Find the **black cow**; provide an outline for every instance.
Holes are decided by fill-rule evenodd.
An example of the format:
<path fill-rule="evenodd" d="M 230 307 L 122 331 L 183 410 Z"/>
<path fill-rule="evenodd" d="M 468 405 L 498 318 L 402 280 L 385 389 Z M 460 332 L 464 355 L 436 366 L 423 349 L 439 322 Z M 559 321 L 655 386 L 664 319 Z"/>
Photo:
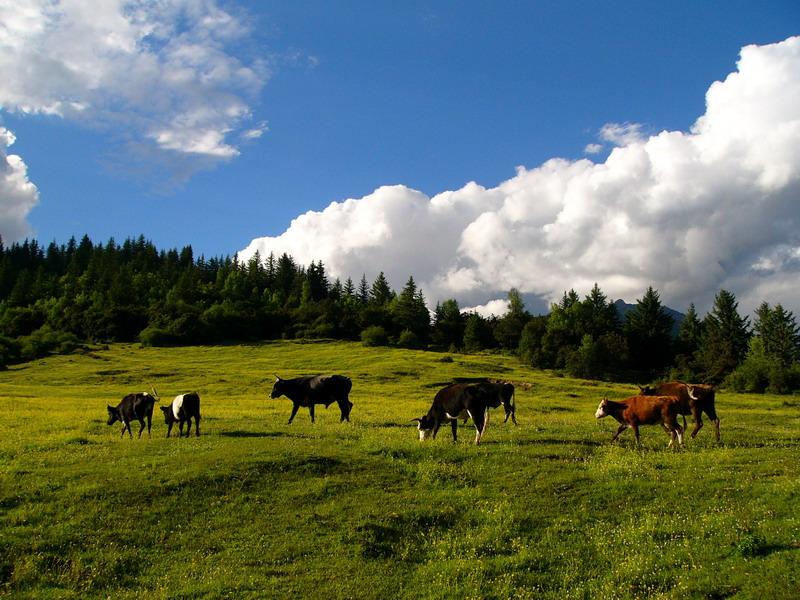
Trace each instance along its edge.
<path fill-rule="evenodd" d="M 134 419 L 138 420 L 141 425 L 138 436 L 140 439 L 145 426 L 145 417 L 147 420 L 147 426 L 148 434 L 150 436 L 152 415 L 155 402 L 154 396 L 146 392 L 126 395 L 117 407 L 107 406 L 108 414 L 108 419 L 107 424 L 110 425 L 117 421 L 122 422 L 123 426 L 121 435 L 124 436 L 126 429 L 132 439 L 132 435 L 130 424 Z"/>
<path fill-rule="evenodd" d="M 335 401 L 340 408 L 341 416 L 340 422 L 349 421 L 349 417 L 353 404 L 348 397 L 352 387 L 352 382 L 348 377 L 337 375 L 324 376 L 319 375 L 287 379 L 281 379 L 278 375 L 271 393 L 272 400 L 284 395 L 293 402 L 293 408 L 287 424 L 291 424 L 300 406 L 309 408 L 311 421 L 315 423 L 315 404 L 324 404 L 326 408 Z"/>
<path fill-rule="evenodd" d="M 515 424 L 514 386 L 510 383 L 455 383 L 438 391 L 427 414 L 420 418 L 412 420 L 418 422 L 419 439 L 422 441 L 430 437 L 434 438 L 443 422 L 449 420 L 451 424 L 453 441 L 457 441 L 457 421 L 459 417 L 471 417 L 476 430 L 475 444 L 479 444 L 488 423 L 488 409 L 504 406 L 507 421 L 510 416 Z"/>
<path fill-rule="evenodd" d="M 188 427 L 186 435 L 189 438 L 191 430 L 191 421 L 194 417 L 196 436 L 199 437 L 200 405 L 200 398 L 198 394 L 194 392 L 176 396 L 171 405 L 160 407 L 165 419 L 168 429 L 166 437 L 170 437 L 172 427 L 177 422 L 179 425 L 179 437 L 182 437 L 184 424 Z"/>

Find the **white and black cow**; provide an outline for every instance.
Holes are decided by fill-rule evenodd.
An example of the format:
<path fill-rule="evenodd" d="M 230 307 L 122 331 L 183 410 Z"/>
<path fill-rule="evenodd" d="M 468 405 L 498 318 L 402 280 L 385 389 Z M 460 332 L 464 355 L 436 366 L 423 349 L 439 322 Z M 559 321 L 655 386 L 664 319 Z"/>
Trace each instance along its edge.
<path fill-rule="evenodd" d="M 488 409 L 504 406 L 507 421 L 510 416 L 515 424 L 514 386 L 510 383 L 490 383 L 458 383 L 447 386 L 438 391 L 427 414 L 420 418 L 412 420 L 418 422 L 419 437 L 420 441 L 436 436 L 441 425 L 446 421 L 450 421 L 452 430 L 453 441 L 457 441 L 457 420 L 461 417 L 471 417 L 476 430 L 475 444 L 479 444 L 488 423 Z"/>
<path fill-rule="evenodd" d="M 275 399 L 283 395 L 289 398 L 293 403 L 292 411 L 287 423 L 291 424 L 300 406 L 309 408 L 311 421 L 315 423 L 315 404 L 323 404 L 326 408 L 335 401 L 339 406 L 341 415 L 340 422 L 349 421 L 349 417 L 353 404 L 348 398 L 353 384 L 348 377 L 337 375 L 323 376 L 319 375 L 287 379 L 283 379 L 277 376 L 271 392 L 271 398 Z"/>
<path fill-rule="evenodd" d="M 108 414 L 108 419 L 107 424 L 110 425 L 118 421 L 122 422 L 123 426 L 121 434 L 123 437 L 126 429 L 132 439 L 132 435 L 130 424 L 134 419 L 139 421 L 140 427 L 138 436 L 140 439 L 145 426 L 145 418 L 147 422 L 148 435 L 150 436 L 152 415 L 156 397 L 146 392 L 127 394 L 117 407 L 107 406 Z"/>
<path fill-rule="evenodd" d="M 160 408 L 163 413 L 168 429 L 166 437 L 170 437 L 172 427 L 175 423 L 179 423 L 179 437 L 183 437 L 183 428 L 186 423 L 186 437 L 190 436 L 192 419 L 194 419 L 196 436 L 200 435 L 199 431 L 200 411 L 200 396 L 195 392 L 177 395 L 170 406 L 161 406 Z"/>

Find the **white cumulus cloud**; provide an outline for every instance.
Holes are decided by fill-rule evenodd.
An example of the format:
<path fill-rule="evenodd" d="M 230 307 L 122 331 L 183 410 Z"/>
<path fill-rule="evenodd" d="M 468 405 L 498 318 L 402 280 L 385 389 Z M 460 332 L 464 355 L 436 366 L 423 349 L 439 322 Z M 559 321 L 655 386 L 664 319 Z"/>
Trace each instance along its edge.
<path fill-rule="evenodd" d="M 12 154 L 8 154 L 8 149 L 15 141 L 14 134 L 6 128 L 0 127 L 0 235 L 5 242 L 18 240 L 30 234 L 30 228 L 26 219 L 29 212 L 38 202 L 38 191 L 35 185 L 29 181 L 27 174 L 27 167 L 19 156 Z"/>
<path fill-rule="evenodd" d="M 153 143 L 160 150 L 221 160 L 238 154 L 238 150 L 228 139 L 231 133 L 249 129 L 252 103 L 269 75 L 263 60 L 243 61 L 230 50 L 250 33 L 245 21 L 224 10 L 216 0 L 161 0 L 157 2 L 142 0 L 0 0 L 0 109 L 19 113 L 56 115 L 120 133 L 136 141 Z"/>
<path fill-rule="evenodd" d="M 651 285 L 659 289 L 663 302 L 682 310 L 694 301 L 700 309 L 708 309 L 715 293 L 723 287 L 736 293 L 742 308 L 749 310 L 764 300 L 800 311 L 800 36 L 772 45 L 742 47 L 736 71 L 708 87 L 705 112 L 688 131 L 664 131 L 646 137 L 637 123 L 606 124 L 600 132 L 601 139 L 615 146 L 605 161 L 552 159 L 534 168 L 518 168 L 515 176 L 490 189 L 474 183 L 431 197 L 403 186 L 383 187 L 362 198 L 331 203 L 324 211 L 302 214 L 279 236 L 254 239 L 239 256 L 288 252 L 302 263 L 321 259 L 334 276 L 373 277 L 382 269 L 396 288 L 412 273 L 431 303 L 454 296 L 464 306 L 504 297 L 511 287 L 550 302 L 558 299 L 566 288 L 586 293 L 596 281 L 609 297 L 634 301 Z"/>

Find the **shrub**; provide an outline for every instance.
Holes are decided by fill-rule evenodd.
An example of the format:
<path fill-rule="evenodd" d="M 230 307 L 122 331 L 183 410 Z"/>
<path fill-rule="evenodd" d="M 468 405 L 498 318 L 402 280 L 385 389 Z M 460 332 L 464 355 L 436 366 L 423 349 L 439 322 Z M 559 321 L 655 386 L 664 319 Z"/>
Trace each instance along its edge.
<path fill-rule="evenodd" d="M 398 339 L 397 344 L 399 347 L 411 349 L 417 349 L 421 346 L 419 338 L 416 333 L 408 329 L 404 329 L 401 333 Z"/>
<path fill-rule="evenodd" d="M 385 329 L 380 326 L 370 326 L 361 332 L 361 340 L 365 346 L 384 346 L 388 345 L 388 335 Z"/>

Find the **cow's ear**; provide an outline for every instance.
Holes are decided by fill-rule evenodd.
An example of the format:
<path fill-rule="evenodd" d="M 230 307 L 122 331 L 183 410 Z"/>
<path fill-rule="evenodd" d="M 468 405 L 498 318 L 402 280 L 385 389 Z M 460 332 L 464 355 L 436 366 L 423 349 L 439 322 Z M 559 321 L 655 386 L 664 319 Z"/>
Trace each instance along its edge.
<path fill-rule="evenodd" d="M 169 410 L 169 407 L 167 406 L 160 406 L 159 409 L 165 413 Z"/>
<path fill-rule="evenodd" d="M 116 408 L 109 405 L 107 405 L 107 409 L 109 413 L 113 413 L 112 414 L 116 412 Z"/>

